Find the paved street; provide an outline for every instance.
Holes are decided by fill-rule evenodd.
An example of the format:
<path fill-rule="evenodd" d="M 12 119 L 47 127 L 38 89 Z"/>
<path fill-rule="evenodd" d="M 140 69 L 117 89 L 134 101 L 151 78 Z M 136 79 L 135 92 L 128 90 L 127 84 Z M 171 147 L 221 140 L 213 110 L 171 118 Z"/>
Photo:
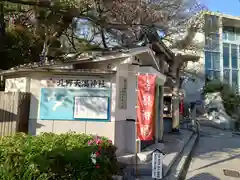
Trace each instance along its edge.
<path fill-rule="evenodd" d="M 197 147 L 194 154 L 191 162 L 186 176 L 186 180 L 240 180 L 240 175 L 238 178 L 236 177 L 238 173 L 236 171 L 240 172 L 240 136 L 232 136 L 232 133 L 208 127 L 203 127 L 202 125 L 201 130 L 201 136 Z M 224 170 L 232 170 L 235 172 L 227 172 L 229 176 L 224 175 Z"/>

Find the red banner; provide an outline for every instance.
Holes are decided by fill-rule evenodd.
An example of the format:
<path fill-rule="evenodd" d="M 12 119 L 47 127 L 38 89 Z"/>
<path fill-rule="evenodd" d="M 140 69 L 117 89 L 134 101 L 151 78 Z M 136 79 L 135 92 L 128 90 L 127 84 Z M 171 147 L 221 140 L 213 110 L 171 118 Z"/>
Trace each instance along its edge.
<path fill-rule="evenodd" d="M 143 140 L 153 140 L 154 130 L 153 124 L 154 120 L 153 121 L 154 116 L 155 106 L 154 107 L 155 97 L 156 75 L 152 75 L 144 74 L 138 76 L 138 97 L 137 106 L 138 104 L 137 113 L 137 133 L 138 139 Z"/>
<path fill-rule="evenodd" d="M 179 112 L 180 110 L 180 115 L 184 115 L 184 100 L 182 98 L 180 101 L 180 109 Z"/>

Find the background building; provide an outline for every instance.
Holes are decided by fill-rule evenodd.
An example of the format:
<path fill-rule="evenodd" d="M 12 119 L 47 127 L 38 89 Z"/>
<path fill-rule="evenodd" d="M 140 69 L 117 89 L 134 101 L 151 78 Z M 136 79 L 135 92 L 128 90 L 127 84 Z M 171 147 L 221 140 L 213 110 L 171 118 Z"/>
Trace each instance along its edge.
<path fill-rule="evenodd" d="M 188 103 L 197 100 L 201 95 L 201 90 L 204 85 L 207 78 L 212 79 L 218 79 L 224 82 L 230 84 L 239 94 L 240 90 L 240 17 L 232 16 L 219 13 L 208 12 L 204 14 L 203 31 L 196 33 L 194 40 L 194 44 L 199 44 L 199 48 L 195 51 L 200 57 L 199 61 L 195 62 L 188 62 L 188 63 L 184 70 L 184 74 L 185 80 L 181 87 L 185 90 L 185 102 Z"/>
<path fill-rule="evenodd" d="M 205 40 L 204 56 L 205 72 L 205 76 L 211 79 L 219 79 L 226 83 L 231 85 L 239 93 L 239 83 L 240 85 L 239 70 L 240 66 L 239 62 L 240 56 L 239 57 L 240 41 L 240 17 L 230 16 L 232 15 L 226 15 L 218 13 L 207 13 L 205 16 L 205 24 L 204 28 Z"/>

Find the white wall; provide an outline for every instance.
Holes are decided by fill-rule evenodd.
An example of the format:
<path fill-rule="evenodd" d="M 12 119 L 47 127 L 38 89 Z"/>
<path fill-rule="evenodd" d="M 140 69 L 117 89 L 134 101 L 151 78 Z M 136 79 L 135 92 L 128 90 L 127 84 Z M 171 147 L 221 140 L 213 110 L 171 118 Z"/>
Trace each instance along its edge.
<path fill-rule="evenodd" d="M 61 133 L 65 133 L 70 131 L 74 131 L 80 133 L 94 134 L 107 137 L 113 141 L 117 146 L 119 150 L 119 153 L 126 152 L 134 152 L 136 148 L 135 147 L 135 122 L 126 121 L 126 119 L 136 119 L 136 81 L 137 77 L 135 71 L 135 67 L 128 64 L 122 64 L 118 66 L 118 71 L 116 75 L 112 75 L 108 78 L 112 90 L 111 95 L 111 121 L 107 122 L 80 121 L 58 120 L 40 120 L 40 110 L 39 106 L 40 102 L 41 88 L 45 88 L 49 87 L 46 80 L 53 79 L 82 79 L 78 76 L 63 76 L 59 75 L 51 76 L 44 73 L 34 73 L 27 77 L 7 79 L 6 82 L 7 85 L 5 91 L 12 91 L 31 92 L 31 99 L 29 119 L 29 133 L 35 135 L 45 132 Z M 118 104 L 119 99 L 120 89 L 118 82 L 120 76 L 127 78 L 127 109 L 119 109 Z M 94 79 L 98 79 L 100 77 L 93 77 Z"/>
<path fill-rule="evenodd" d="M 5 92 L 27 92 L 27 82 L 29 78 L 25 77 L 21 77 L 19 78 L 10 78 L 6 79 L 5 84 Z"/>
<path fill-rule="evenodd" d="M 115 76 L 110 77 L 109 81 L 111 82 L 111 86 L 113 91 L 112 93 L 111 112 L 111 122 L 98 122 L 84 121 L 80 121 L 48 120 L 39 120 L 39 112 L 40 92 L 41 88 L 49 87 L 46 82 L 49 78 L 44 76 L 43 74 L 37 74 L 31 77 L 30 84 L 30 92 L 32 93 L 30 110 L 29 123 L 29 132 L 32 134 L 39 134 L 42 132 L 65 133 L 65 132 L 74 131 L 81 133 L 94 134 L 108 137 L 109 138 L 114 141 L 114 128 L 115 114 L 114 116 L 115 110 Z M 81 79 L 81 75 L 80 77 L 64 76 L 64 79 Z M 63 78 L 60 76 L 50 77 L 53 78 Z M 99 77 L 93 77 L 95 79 L 99 79 Z M 89 79 L 92 77 L 87 77 Z"/>
<path fill-rule="evenodd" d="M 137 74 L 136 74 L 138 66 L 136 66 L 128 64 L 120 64 L 122 65 L 118 65 L 116 77 L 117 81 L 117 87 L 116 85 L 117 95 L 117 102 L 120 94 L 119 80 L 123 77 L 127 78 L 127 109 L 120 109 L 117 105 L 116 112 L 116 117 L 115 132 L 116 136 L 115 137 L 115 141 L 122 145 L 121 146 L 121 147 L 125 147 L 125 151 L 130 152 L 135 152 L 136 148 L 135 144 L 136 136 L 136 126 L 135 122 L 130 120 L 135 120 L 137 119 L 136 114 L 136 110 L 137 96 L 136 92 L 137 80 Z M 126 121 L 127 119 L 131 121 Z"/>
<path fill-rule="evenodd" d="M 105 136 L 109 138 L 116 144 L 119 149 L 120 153 L 124 151 L 131 152 L 135 151 L 135 122 L 127 122 L 126 119 L 136 119 L 136 108 L 135 110 L 136 102 L 136 73 L 133 73 L 134 69 L 128 71 L 128 64 L 124 64 L 118 67 L 119 70 L 116 75 L 112 75 L 110 79 L 112 91 L 111 96 L 111 122 L 98 122 L 84 121 L 44 120 L 39 120 L 39 110 L 40 92 L 41 88 L 48 87 L 46 81 L 50 78 L 45 75 L 41 74 L 36 74 L 31 77 L 30 84 L 30 91 L 32 94 L 30 110 L 29 125 L 29 133 L 36 135 L 44 132 L 63 133 L 71 131 L 75 131 L 79 133 L 96 134 L 101 136 Z M 120 89 L 118 82 L 120 76 L 127 78 L 127 109 L 119 109 L 118 105 Z M 73 78 L 81 79 L 81 77 L 69 77 L 63 76 L 66 78 L 75 79 Z M 55 78 L 59 78 L 61 76 L 55 76 Z"/>

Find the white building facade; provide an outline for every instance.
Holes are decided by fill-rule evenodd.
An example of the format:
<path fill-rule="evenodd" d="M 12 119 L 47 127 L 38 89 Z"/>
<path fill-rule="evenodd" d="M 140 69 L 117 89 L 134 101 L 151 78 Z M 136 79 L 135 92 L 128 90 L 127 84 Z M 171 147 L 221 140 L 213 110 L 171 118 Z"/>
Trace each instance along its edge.
<path fill-rule="evenodd" d="M 187 102 L 195 101 L 200 96 L 201 90 L 205 83 L 206 79 L 219 79 L 225 83 L 230 84 L 239 94 L 240 88 L 240 18 L 234 16 L 211 12 L 207 12 L 204 16 L 204 25 L 203 32 L 197 33 L 194 39 L 195 44 L 200 44 L 200 49 L 196 52 L 200 57 L 199 61 L 195 62 L 189 62 L 185 69 L 186 73 L 183 75 L 188 77 L 183 84 L 182 87 L 185 91 L 185 96 Z"/>
<path fill-rule="evenodd" d="M 205 26 L 204 30 L 205 36 L 204 62 L 205 66 L 205 74 L 207 78 L 214 79 L 219 79 L 224 82 L 231 85 L 237 92 L 239 92 L 240 74 L 240 65 L 239 61 L 240 57 L 240 18 L 238 17 L 216 13 L 209 13 L 205 15 Z"/>

